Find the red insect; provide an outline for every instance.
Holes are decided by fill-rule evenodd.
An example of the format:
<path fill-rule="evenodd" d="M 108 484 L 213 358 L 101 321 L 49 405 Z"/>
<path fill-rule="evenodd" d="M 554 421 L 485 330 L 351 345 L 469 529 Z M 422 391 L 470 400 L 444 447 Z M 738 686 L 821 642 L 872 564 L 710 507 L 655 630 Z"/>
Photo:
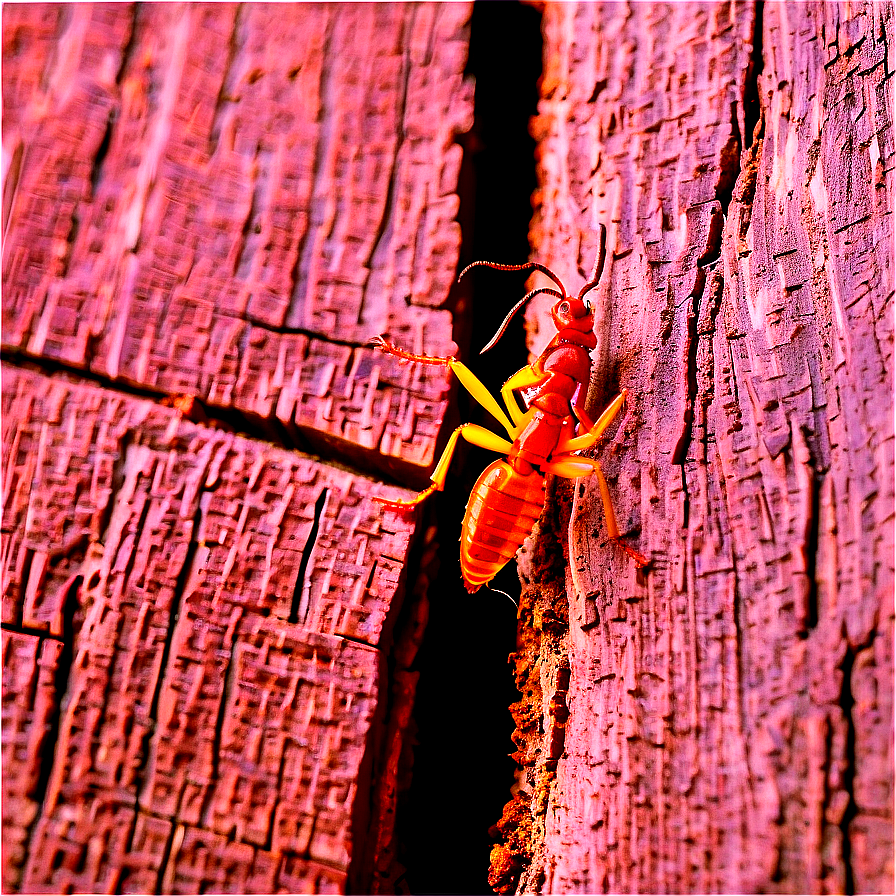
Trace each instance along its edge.
<path fill-rule="evenodd" d="M 559 288 L 539 287 L 530 292 L 511 309 L 493 339 L 482 350 L 483 354 L 498 342 L 514 314 L 536 295 L 544 293 L 558 298 L 551 312 L 557 333 L 538 358 L 506 381 L 500 390 L 508 414 L 475 375 L 454 357 L 442 358 L 414 354 L 396 347 L 381 336 L 372 340 L 381 350 L 405 360 L 450 367 L 467 391 L 503 425 L 512 442 L 476 424 L 463 424 L 453 432 L 431 477 L 432 485 L 409 501 L 374 499 L 387 507 L 401 511 L 417 505 L 436 490 L 442 490 L 458 438 L 507 456 L 492 463 L 479 478 L 468 501 L 461 536 L 461 570 L 467 590 L 472 593 L 489 582 L 516 553 L 544 510 L 546 473 L 573 479 L 593 473 L 597 476 L 610 539 L 624 549 L 639 567 L 647 564 L 648 560 L 621 540 L 606 481 L 597 460 L 578 454 L 594 445 L 623 405 L 626 389 L 615 398 L 594 423 L 584 408 L 591 372 L 590 352 L 596 345 L 593 308 L 582 298 L 600 282 L 605 256 L 605 229 L 601 227 L 600 249 L 595 270 L 576 298 L 569 298 L 560 279 L 542 264 L 502 265 L 482 261 L 467 266 L 460 276 L 479 264 L 502 270 L 537 270 L 548 276 Z M 528 410 L 522 411 L 513 392 L 527 390 Z"/>

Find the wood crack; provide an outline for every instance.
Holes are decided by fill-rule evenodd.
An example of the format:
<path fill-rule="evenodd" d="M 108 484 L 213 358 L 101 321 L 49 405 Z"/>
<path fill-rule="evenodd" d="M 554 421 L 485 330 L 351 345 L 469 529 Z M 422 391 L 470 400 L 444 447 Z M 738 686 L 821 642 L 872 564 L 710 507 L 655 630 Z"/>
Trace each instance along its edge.
<path fill-rule="evenodd" d="M 845 879 L 844 884 L 844 896 L 853 896 L 856 891 L 852 859 L 852 846 L 850 838 L 850 824 L 858 813 L 854 791 L 854 784 L 856 768 L 856 735 L 853 708 L 855 704 L 851 679 L 857 653 L 849 644 L 844 630 L 846 643 L 844 655 L 840 668 L 842 673 L 842 686 L 839 701 L 847 726 L 845 751 L 846 765 L 842 778 L 843 789 L 848 795 L 848 803 L 840 824 L 841 832 L 841 854 Z"/>
<path fill-rule="evenodd" d="M 314 452 L 312 445 L 302 437 L 303 430 L 292 426 L 288 431 L 277 418 L 256 417 L 258 422 L 254 422 L 250 415 L 232 406 L 227 407 L 205 402 L 192 395 L 174 395 L 150 386 L 141 386 L 127 380 L 114 378 L 73 364 L 4 345 L 0 352 L 0 360 L 3 364 L 23 370 L 37 371 L 48 376 L 63 374 L 73 382 L 89 383 L 106 390 L 135 398 L 148 400 L 162 406 L 173 407 L 186 419 L 212 429 L 218 429 L 298 453 L 318 462 L 369 480 L 374 479 L 388 485 L 405 486 L 405 481 L 388 471 L 377 471 L 375 478 L 369 470 L 351 463 L 357 454 L 340 454 L 325 457 Z"/>
<path fill-rule="evenodd" d="M 311 585 L 308 574 L 308 568 L 317 543 L 321 519 L 325 513 L 329 495 L 329 489 L 324 488 L 320 493 L 315 503 L 313 522 L 303 549 L 293 593 L 291 608 L 288 621 L 305 625 L 310 607 Z"/>
<path fill-rule="evenodd" d="M 33 793 L 33 798 L 37 805 L 41 806 L 41 815 L 48 795 L 54 764 L 53 760 L 59 740 L 62 723 L 62 707 L 68 690 L 71 669 L 74 661 L 74 619 L 77 602 L 75 598 L 82 583 L 82 576 L 75 576 L 69 586 L 69 593 L 63 604 L 63 632 L 59 642 L 55 673 L 53 678 L 54 712 L 49 718 L 49 724 L 42 743 L 41 758 L 39 763 L 40 774 Z M 27 864 L 33 838 L 35 827 L 33 822 L 28 833 L 26 854 L 22 866 Z M 44 643 L 50 640 L 44 637 Z"/>

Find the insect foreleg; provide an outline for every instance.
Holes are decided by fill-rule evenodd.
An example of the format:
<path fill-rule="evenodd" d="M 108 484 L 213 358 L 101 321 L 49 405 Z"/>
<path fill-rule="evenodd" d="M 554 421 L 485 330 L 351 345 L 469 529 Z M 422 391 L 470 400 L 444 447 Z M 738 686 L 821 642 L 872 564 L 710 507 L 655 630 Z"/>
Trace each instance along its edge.
<path fill-rule="evenodd" d="M 538 384 L 545 378 L 545 374 L 537 371 L 531 366 L 527 366 L 521 369 L 506 381 L 501 389 L 501 395 L 515 424 L 519 424 L 525 413 L 520 409 L 513 392 Z"/>
<path fill-rule="evenodd" d="M 391 500 L 379 497 L 373 498 L 377 503 L 395 510 L 408 509 L 417 505 L 434 492 L 443 490 L 448 470 L 460 437 L 477 446 L 504 454 L 508 453 L 513 447 L 511 443 L 487 429 L 476 425 L 467 423 L 460 426 L 453 432 L 438 463 L 431 476 L 432 485 L 409 500 Z"/>
<path fill-rule="evenodd" d="M 587 449 L 593 446 L 613 420 L 625 401 L 626 392 L 624 388 L 619 395 L 611 403 L 601 415 L 598 420 L 588 432 L 582 435 L 567 439 L 558 445 L 555 452 L 555 456 L 559 454 L 567 454 Z"/>
<path fill-rule="evenodd" d="M 376 336 L 371 341 L 379 350 L 403 360 L 432 365 L 444 366 L 451 369 L 465 388 L 505 429 L 511 437 L 515 438 L 518 433 L 514 422 L 506 415 L 498 402 L 476 376 L 463 364 L 452 357 L 443 358 L 413 353 L 399 348 L 391 343 L 382 336 Z"/>
<path fill-rule="evenodd" d="M 435 356 L 431 356 L 410 352 L 400 348 L 391 343 L 384 336 L 380 335 L 372 338 L 369 342 L 384 353 L 392 355 L 404 361 L 411 361 L 425 364 L 449 367 L 455 360 L 453 356 L 444 358 Z"/>
<path fill-rule="evenodd" d="M 501 408 L 499 403 L 480 380 L 462 363 L 451 359 L 450 366 L 460 382 L 467 390 L 505 429 L 512 438 L 516 438 L 518 430 Z"/>

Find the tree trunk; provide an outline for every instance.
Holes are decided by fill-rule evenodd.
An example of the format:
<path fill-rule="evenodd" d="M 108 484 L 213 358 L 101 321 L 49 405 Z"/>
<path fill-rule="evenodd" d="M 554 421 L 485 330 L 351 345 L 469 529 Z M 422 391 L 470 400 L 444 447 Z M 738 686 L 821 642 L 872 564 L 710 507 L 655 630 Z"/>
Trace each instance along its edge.
<path fill-rule="evenodd" d="M 384 511 L 372 497 L 409 495 L 360 471 L 425 483 L 449 400 L 444 369 L 401 365 L 369 347 L 370 336 L 386 332 L 409 348 L 443 356 L 454 351 L 448 295 L 458 262 L 458 135 L 471 125 L 472 93 L 464 74 L 470 5 L 21 4 L 4 7 L 3 511 L 3 889 L 7 892 L 329 892 L 389 889 L 396 782 L 417 677 L 409 670 L 425 614 L 425 549 L 413 548 L 417 520 Z"/>
<path fill-rule="evenodd" d="M 600 287 L 593 410 L 627 387 L 627 413 L 599 450 L 624 536 L 651 561 L 644 573 L 608 541 L 595 481 L 559 482 L 526 560 L 517 674 L 524 697 L 515 709 L 521 789 L 498 825 L 505 838 L 492 854 L 492 881 L 501 892 L 893 892 L 893 875 L 893 5 L 777 2 L 764 4 L 547 3 L 544 9 L 545 71 L 538 119 L 540 190 L 532 231 L 533 258 L 553 268 L 575 295 L 595 261 L 598 222 L 608 226 L 608 264 Z M 536 353 L 553 332 L 544 306 L 529 313 L 530 349 Z"/>

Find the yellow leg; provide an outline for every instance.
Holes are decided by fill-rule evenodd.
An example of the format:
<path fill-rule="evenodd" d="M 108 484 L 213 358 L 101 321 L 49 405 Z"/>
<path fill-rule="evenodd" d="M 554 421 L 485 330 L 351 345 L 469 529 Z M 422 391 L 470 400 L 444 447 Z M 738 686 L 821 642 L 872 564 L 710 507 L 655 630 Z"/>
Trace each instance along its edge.
<path fill-rule="evenodd" d="M 558 444 L 555 454 L 567 454 L 587 449 L 593 446 L 613 420 L 625 401 L 626 392 L 624 388 L 619 395 L 613 400 L 590 430 L 585 434 L 571 438 Z"/>
<path fill-rule="evenodd" d="M 391 500 L 379 497 L 373 498 L 377 503 L 394 510 L 404 510 L 416 506 L 434 492 L 443 490 L 448 471 L 458 440 L 462 436 L 466 441 L 483 448 L 505 454 L 513 448 L 512 443 L 482 427 L 468 423 L 460 426 L 453 432 L 439 461 L 431 477 L 433 484 L 410 500 Z"/>
<path fill-rule="evenodd" d="M 501 394 L 515 425 L 519 425 L 524 416 L 524 412 L 520 408 L 513 392 L 522 389 L 535 385 L 544 379 L 545 375 L 539 373 L 529 365 L 521 369 L 505 382 L 501 389 Z"/>
<path fill-rule="evenodd" d="M 517 436 L 518 430 L 501 408 L 498 402 L 481 382 L 465 365 L 452 359 L 450 366 L 460 382 L 467 390 L 504 428 L 513 439 Z"/>
<path fill-rule="evenodd" d="M 381 336 L 377 336 L 370 341 L 382 351 L 404 360 L 433 365 L 445 366 L 450 368 L 464 387 L 505 429 L 511 437 L 515 438 L 518 433 L 515 425 L 502 409 L 498 402 L 476 376 L 463 364 L 453 357 L 443 358 L 417 354 L 398 348 Z"/>
<path fill-rule="evenodd" d="M 609 538 L 628 554 L 631 559 L 640 567 L 647 566 L 649 562 L 648 558 L 629 546 L 621 537 L 608 486 L 598 460 L 576 456 L 559 456 L 541 468 L 546 472 L 550 472 L 565 478 L 578 478 L 593 471 L 597 478 Z"/>
<path fill-rule="evenodd" d="M 595 423 L 586 412 L 583 406 L 577 404 L 572 407 L 575 417 L 576 417 L 586 433 L 591 431 L 594 427 Z"/>

